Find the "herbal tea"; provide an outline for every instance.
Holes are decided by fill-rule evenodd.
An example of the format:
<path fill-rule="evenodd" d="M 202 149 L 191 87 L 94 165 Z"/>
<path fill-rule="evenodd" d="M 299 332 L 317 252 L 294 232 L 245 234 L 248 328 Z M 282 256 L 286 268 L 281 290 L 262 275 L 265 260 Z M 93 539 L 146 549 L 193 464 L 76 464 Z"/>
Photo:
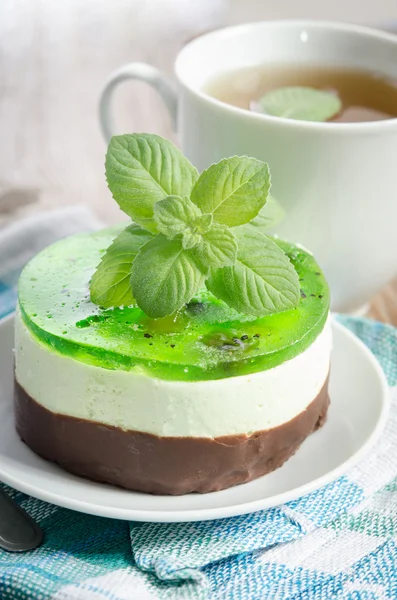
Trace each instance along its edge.
<path fill-rule="evenodd" d="M 210 82 L 204 89 L 208 94 L 226 103 L 249 110 L 273 115 L 305 120 L 337 122 L 358 122 L 384 120 L 397 117 L 397 82 L 376 73 L 359 70 L 314 65 L 308 66 L 259 65 L 225 73 Z M 321 111 L 313 114 L 310 109 L 314 107 Z"/>

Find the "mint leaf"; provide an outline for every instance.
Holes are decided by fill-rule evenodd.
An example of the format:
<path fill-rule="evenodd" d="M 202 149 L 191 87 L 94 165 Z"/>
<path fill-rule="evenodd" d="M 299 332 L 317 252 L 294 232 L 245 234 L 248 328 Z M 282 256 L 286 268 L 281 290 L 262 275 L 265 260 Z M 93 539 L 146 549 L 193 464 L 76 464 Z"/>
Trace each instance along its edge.
<path fill-rule="evenodd" d="M 259 101 L 262 112 L 275 116 L 298 120 L 313 121 L 321 122 L 329 120 L 337 114 L 341 110 L 342 106 L 340 99 L 334 93 L 323 91 L 308 87 L 286 87 L 273 90 L 264 95 Z"/>
<path fill-rule="evenodd" d="M 153 205 L 159 200 L 171 195 L 182 196 L 190 195 L 193 186 L 198 177 L 198 172 L 174 145 L 169 141 L 158 136 L 149 134 L 132 134 L 113 137 L 110 142 L 106 158 L 106 175 L 109 188 L 120 207 L 134 221 L 151 232 L 156 232 L 156 224 L 153 218 Z"/>
<path fill-rule="evenodd" d="M 281 205 L 273 196 L 269 195 L 267 201 L 265 205 L 258 214 L 256 218 L 251 221 L 249 224 L 259 229 L 263 232 L 269 229 L 274 227 L 278 224 L 284 219 L 285 215 L 285 211 Z"/>
<path fill-rule="evenodd" d="M 237 244 L 236 239 L 232 231 L 227 226 L 216 223 L 214 223 L 209 231 L 202 236 L 202 241 L 197 250 L 203 263 L 211 266 L 212 267 L 218 267 L 235 264 L 237 253 Z"/>
<path fill-rule="evenodd" d="M 213 214 L 214 220 L 220 223 L 230 226 L 237 226 L 251 221 L 265 204 L 270 186 L 270 177 L 268 165 L 254 158 L 242 157 L 231 157 L 212 165 L 200 175 L 191 193 L 191 200 L 205 213 Z"/>
<path fill-rule="evenodd" d="M 190 230 L 184 233 L 182 237 L 182 247 L 187 250 L 192 248 L 196 246 L 201 242 L 202 238 L 201 234 L 195 233 L 194 233 Z"/>
<path fill-rule="evenodd" d="M 159 231 L 171 239 L 177 235 L 189 231 L 194 227 L 196 219 L 202 216 L 200 209 L 188 198 L 183 198 L 176 196 L 170 196 L 158 202 L 154 205 L 154 217 Z"/>
<path fill-rule="evenodd" d="M 154 205 L 154 216 L 159 231 L 164 234 L 167 238 L 172 239 L 182 233 L 182 245 L 185 250 L 190 249 L 198 245 L 202 240 L 202 234 L 208 232 L 212 225 L 213 218 L 211 214 L 203 215 L 198 207 L 187 197 L 183 199 L 176 196 L 170 196 L 158 202 Z"/>
<path fill-rule="evenodd" d="M 238 248 L 237 260 L 235 265 L 211 270 L 211 274 L 206 283 L 208 289 L 217 297 L 223 300 L 231 307 L 243 313 L 259 316 L 283 311 L 296 307 L 300 297 L 300 291 L 298 275 L 286 254 L 270 238 L 249 226 L 236 229 Z"/>
<path fill-rule="evenodd" d="M 131 305 L 134 301 L 130 280 L 132 264 L 141 247 L 154 237 L 149 232 L 142 230 L 138 225 L 130 225 L 119 234 L 107 249 L 100 262 L 91 280 L 90 287 L 90 293 L 91 301 L 105 308 Z"/>
<path fill-rule="evenodd" d="M 198 217 L 197 217 L 194 224 L 195 228 L 196 231 L 201 234 L 205 234 L 211 228 L 213 221 L 213 216 L 210 214 L 205 214 Z"/>
<path fill-rule="evenodd" d="M 190 300 L 204 284 L 204 276 L 198 261 L 191 251 L 183 249 L 181 239 L 168 240 L 164 235 L 160 234 L 141 248 L 133 264 L 131 278 L 133 294 L 138 305 L 150 318 L 159 318 L 172 314 Z"/>

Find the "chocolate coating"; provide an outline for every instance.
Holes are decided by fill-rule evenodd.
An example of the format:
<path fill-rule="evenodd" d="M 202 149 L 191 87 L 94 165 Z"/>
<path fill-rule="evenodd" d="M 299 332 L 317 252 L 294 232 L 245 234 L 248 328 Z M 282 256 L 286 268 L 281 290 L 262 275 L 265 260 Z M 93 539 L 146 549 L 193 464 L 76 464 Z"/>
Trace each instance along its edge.
<path fill-rule="evenodd" d="M 248 435 L 234 435 L 215 438 L 171 437 L 161 437 L 147 433 L 122 430 L 118 428 L 51 412 L 32 399 L 19 384 L 15 383 L 15 406 L 16 428 L 22 440 L 35 452 L 46 459 L 55 462 L 72 473 L 97 481 L 114 484 L 132 490 L 156 494 L 167 494 L 178 495 L 193 492 L 205 493 L 224 489 L 238 484 L 245 483 L 270 472 L 279 467 L 294 454 L 306 437 L 324 423 L 329 405 L 328 379 L 318 395 L 304 411 L 288 422 L 278 427 Z"/>

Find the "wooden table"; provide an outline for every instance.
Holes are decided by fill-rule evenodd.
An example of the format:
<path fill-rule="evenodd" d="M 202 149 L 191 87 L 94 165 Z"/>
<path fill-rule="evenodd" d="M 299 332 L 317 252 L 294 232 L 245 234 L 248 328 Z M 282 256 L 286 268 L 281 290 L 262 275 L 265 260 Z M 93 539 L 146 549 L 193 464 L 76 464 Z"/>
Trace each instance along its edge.
<path fill-rule="evenodd" d="M 125 63 L 135 61 L 149 62 L 171 75 L 174 57 L 186 41 L 204 30 L 226 24 L 265 18 L 308 17 L 383 23 L 394 16 L 395 0 L 380 0 L 376 3 L 364 3 L 360 0 L 335 0 L 331 3 L 320 3 L 315 0 L 286 0 L 276 3 L 246 0 L 66 0 L 61 2 L 42 0 L 1 0 L 0 5 L 0 192 L 19 187 L 37 189 L 40 195 L 40 207 L 52 207 L 67 204 L 87 204 L 105 221 L 110 223 L 120 220 L 120 212 L 110 197 L 103 174 L 105 147 L 97 123 L 97 100 L 105 79 L 112 70 Z M 122 86 L 116 94 L 114 105 L 118 130 L 154 132 L 175 139 L 164 107 L 154 91 L 139 83 Z M 375 318 L 397 324 L 397 281 L 375 298 L 368 313 Z"/>

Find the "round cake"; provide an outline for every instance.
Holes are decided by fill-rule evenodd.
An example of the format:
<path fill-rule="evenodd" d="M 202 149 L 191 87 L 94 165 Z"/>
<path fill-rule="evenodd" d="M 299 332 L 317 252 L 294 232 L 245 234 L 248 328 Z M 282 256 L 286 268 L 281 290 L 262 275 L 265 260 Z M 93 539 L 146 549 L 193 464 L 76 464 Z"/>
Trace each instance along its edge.
<path fill-rule="evenodd" d="M 39 455 L 78 475 L 140 491 L 161 494 L 180 494 L 219 490 L 257 478 L 281 466 L 298 448 L 307 436 L 324 422 L 329 402 L 328 384 L 331 344 L 328 285 L 313 256 L 303 249 L 276 239 L 276 243 L 287 255 L 298 273 L 301 289 L 301 298 L 296 308 L 261 317 L 240 314 L 205 289 L 199 293 L 182 309 L 170 317 L 151 319 L 136 305 L 104 309 L 91 302 L 89 288 L 90 280 L 101 257 L 117 233 L 112 229 L 90 234 L 78 235 L 58 242 L 37 255 L 24 269 L 19 284 L 19 304 L 16 316 L 15 369 L 16 430 L 29 447 Z"/>

